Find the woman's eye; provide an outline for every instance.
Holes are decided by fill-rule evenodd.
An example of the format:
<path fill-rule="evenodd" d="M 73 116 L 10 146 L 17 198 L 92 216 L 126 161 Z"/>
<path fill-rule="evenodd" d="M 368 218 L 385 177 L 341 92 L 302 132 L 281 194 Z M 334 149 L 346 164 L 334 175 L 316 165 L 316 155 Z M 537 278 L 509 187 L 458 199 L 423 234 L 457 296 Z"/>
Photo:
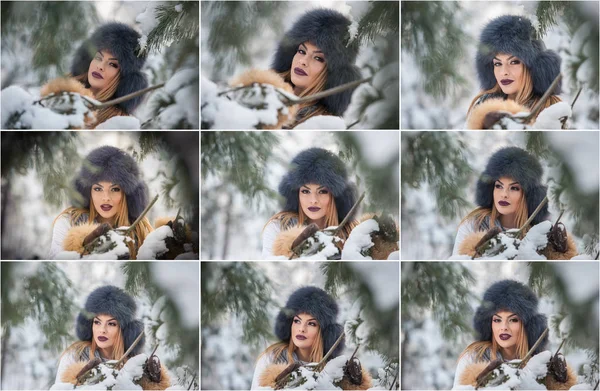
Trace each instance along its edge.
<path fill-rule="evenodd" d="M 496 319 L 498 318 L 494 319 L 493 318 L 493 322 L 497 323 L 500 322 L 500 319 Z"/>
<path fill-rule="evenodd" d="M 304 55 L 305 54 L 306 54 L 304 50 L 300 49 L 298 49 L 298 51 L 299 53 Z"/>
<path fill-rule="evenodd" d="M 300 323 L 300 320 L 296 319 L 294 319 L 294 323 L 298 323 L 296 324 Z"/>
<path fill-rule="evenodd" d="M 309 325 L 312 326 L 316 326 L 318 325 L 314 322 L 309 322 Z"/>
<path fill-rule="evenodd" d="M 114 68 L 118 68 L 118 65 L 115 63 L 110 63 L 108 64 L 114 67 Z"/>
<path fill-rule="evenodd" d="M 503 187 L 499 184 L 496 184 L 495 187 L 496 189 L 500 189 Z"/>
<path fill-rule="evenodd" d="M 517 323 L 520 321 L 516 318 L 513 318 L 509 321 Z"/>
<path fill-rule="evenodd" d="M 510 188 L 512 189 L 511 190 L 515 191 L 519 191 L 521 189 L 518 187 L 514 186 Z"/>
<path fill-rule="evenodd" d="M 101 191 L 103 190 L 99 187 L 96 187 L 92 190 L 97 191 Z"/>
<path fill-rule="evenodd" d="M 496 62 L 492 64 L 496 67 L 498 67 L 502 65 L 502 64 L 498 62 Z"/>
<path fill-rule="evenodd" d="M 305 189 L 301 190 L 301 193 L 304 194 L 309 194 L 310 192 L 309 190 Z"/>
<path fill-rule="evenodd" d="M 328 194 L 329 193 L 328 190 L 322 190 L 318 193 L 323 194 Z"/>
<path fill-rule="evenodd" d="M 511 65 L 519 65 L 520 63 L 520 61 L 518 60 L 513 60 L 512 62 L 511 60 Z"/>
<path fill-rule="evenodd" d="M 321 57 L 315 57 L 316 60 L 320 62 L 324 62 L 325 60 Z"/>
<path fill-rule="evenodd" d="M 119 192 L 122 190 L 119 188 L 112 188 L 111 190 L 114 192 Z"/>
<path fill-rule="evenodd" d="M 112 322 L 108 324 L 110 325 L 108 326 L 113 326 L 113 327 L 117 325 L 116 323 Z"/>
<path fill-rule="evenodd" d="M 94 320 L 94 324 L 99 325 L 100 323 L 100 322 L 96 320 L 95 322 Z"/>

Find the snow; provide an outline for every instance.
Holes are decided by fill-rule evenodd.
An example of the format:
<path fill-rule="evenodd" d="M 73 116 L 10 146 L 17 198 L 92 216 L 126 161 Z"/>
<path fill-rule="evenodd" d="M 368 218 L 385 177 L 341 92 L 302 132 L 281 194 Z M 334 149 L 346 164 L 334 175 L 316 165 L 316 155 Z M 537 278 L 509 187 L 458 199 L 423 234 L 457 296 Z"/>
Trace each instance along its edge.
<path fill-rule="evenodd" d="M 312 248 L 304 252 L 308 254 L 318 247 L 323 244 L 324 248 L 312 255 L 299 257 L 298 259 L 307 260 L 324 260 L 335 255 L 339 253 L 339 249 L 337 247 L 333 242 L 338 238 L 331 235 L 325 233 L 321 231 L 317 231 L 314 236 L 308 239 L 307 241 Z"/>
<path fill-rule="evenodd" d="M 597 296 L 599 289 L 598 274 L 599 276 L 599 264 L 596 262 L 572 262 L 568 263 L 560 262 L 556 262 L 553 266 L 560 271 L 559 276 L 563 281 L 570 298 L 574 303 L 581 304 L 585 302 L 594 296 Z"/>
<path fill-rule="evenodd" d="M 347 129 L 344 121 L 341 117 L 333 116 L 314 116 L 294 128 L 296 130 L 300 130 L 304 129 L 308 130 L 315 129 Z"/>
<path fill-rule="evenodd" d="M 372 218 L 361 223 L 352 230 L 344 246 L 342 253 L 342 260 L 352 260 L 373 259 L 369 256 L 365 256 L 360 252 L 368 250 L 375 244 L 371 240 L 371 233 L 379 230 L 378 223 Z"/>
<path fill-rule="evenodd" d="M 176 4 L 178 5 L 174 5 L 176 6 L 174 7 L 177 12 L 182 12 L 183 8 L 182 4 Z"/>
<path fill-rule="evenodd" d="M 115 116 L 102 123 L 95 128 L 98 129 L 116 129 L 120 130 L 129 129 L 140 129 L 140 121 L 136 118 L 132 116 Z"/>
<path fill-rule="evenodd" d="M 173 237 L 173 231 L 167 224 L 158 228 L 149 234 L 144 241 L 144 242 L 138 251 L 137 258 L 139 260 L 153 260 L 157 257 L 167 252 L 168 250 L 164 240 L 168 237 Z"/>
<path fill-rule="evenodd" d="M 562 125 L 560 118 L 565 116 L 570 118 L 572 115 L 570 105 L 564 102 L 558 102 L 541 111 L 534 124 L 533 125 L 533 129 L 561 129 Z"/>
<path fill-rule="evenodd" d="M 199 288 L 198 284 L 199 276 L 199 267 L 198 262 L 170 262 L 153 262 L 151 268 L 152 274 L 158 285 L 168 293 L 173 300 L 179 311 L 182 323 L 184 327 L 193 329 L 199 326 Z"/>
<path fill-rule="evenodd" d="M 161 3 L 157 3 L 146 7 L 144 11 L 140 14 L 136 16 L 135 20 L 138 24 L 137 28 L 138 27 L 141 31 L 141 37 L 138 41 L 140 45 L 142 51 L 146 50 L 148 34 L 158 25 L 158 19 L 155 18 L 155 7 Z"/>
<path fill-rule="evenodd" d="M 21 113 L 18 121 L 13 125 L 15 129 L 57 129 L 80 128 L 84 128 L 84 115 L 89 111 L 78 94 L 71 94 L 74 100 L 71 106 L 75 111 L 73 114 L 66 115 L 58 114 L 49 108 L 33 103 L 39 99 L 31 95 L 21 87 L 12 85 L 1 91 L 0 96 L 0 101 L 2 101 L 1 113 L 2 129 L 8 128 L 8 123 L 12 115 Z"/>
<path fill-rule="evenodd" d="M 166 107 L 158 116 L 159 127 L 163 129 L 176 129 L 178 124 L 184 120 L 194 128 L 199 128 L 198 99 L 197 83 L 199 68 L 193 69 L 184 69 L 179 71 L 169 79 L 164 88 L 165 92 L 171 95 L 176 103 Z"/>
<path fill-rule="evenodd" d="M 116 260 L 120 257 L 125 257 L 130 258 L 129 249 L 126 244 L 131 238 L 121 235 L 113 230 L 107 232 L 108 240 L 101 237 L 101 242 L 96 249 L 94 253 L 82 256 L 81 259 L 90 260 Z M 108 251 L 104 252 L 113 242 L 116 246 Z"/>

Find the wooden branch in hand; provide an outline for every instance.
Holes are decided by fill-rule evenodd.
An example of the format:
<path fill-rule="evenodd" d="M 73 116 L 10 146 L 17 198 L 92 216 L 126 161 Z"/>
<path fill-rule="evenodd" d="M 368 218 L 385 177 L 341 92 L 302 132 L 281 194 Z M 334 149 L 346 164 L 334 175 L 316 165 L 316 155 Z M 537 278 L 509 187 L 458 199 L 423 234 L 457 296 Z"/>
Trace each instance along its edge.
<path fill-rule="evenodd" d="M 366 78 L 343 84 L 339 86 L 308 96 L 296 99 L 293 99 L 285 95 L 286 103 L 285 101 L 286 106 L 290 106 L 304 103 L 318 100 L 344 91 L 348 89 L 354 88 L 363 83 L 370 81 L 374 77 L 372 76 Z"/>
<path fill-rule="evenodd" d="M 487 231 L 484 235 L 476 245 L 475 247 L 476 255 L 482 255 L 483 253 L 483 249 L 481 249 L 487 242 L 498 234 L 502 232 L 502 228 L 495 226 L 494 227 Z"/>
<path fill-rule="evenodd" d="M 546 91 L 542 97 L 535 106 L 527 117 L 524 118 L 522 122 L 526 124 L 530 123 L 532 119 L 536 118 L 539 112 L 541 111 L 542 107 L 548 98 L 550 97 L 557 86 L 563 74 L 559 73 L 559 74 L 554 80 L 550 87 Z"/>
<path fill-rule="evenodd" d="M 125 235 L 129 235 L 140 221 L 142 220 L 154 204 L 155 204 L 159 197 L 158 193 L 140 215 L 130 227 L 126 229 L 124 233 Z"/>
<path fill-rule="evenodd" d="M 365 192 L 363 192 L 359 198 L 350 210 L 346 216 L 343 220 L 337 227 L 334 232 L 334 235 L 340 232 L 343 228 L 353 216 L 354 213 L 360 204 L 363 200 L 365 196 Z"/>
<path fill-rule="evenodd" d="M 522 359 L 517 368 L 520 369 L 524 368 L 527 363 L 527 362 L 533 354 L 533 353 L 541 343 L 542 341 L 547 335 L 549 331 L 549 328 L 546 328 L 524 358 Z"/>
<path fill-rule="evenodd" d="M 520 237 L 523 233 L 523 232 L 529 225 L 547 202 L 548 202 L 548 196 L 546 195 L 532 214 L 524 224 L 515 235 L 515 237 Z"/>
<path fill-rule="evenodd" d="M 303 244 L 315 233 L 319 230 L 317 224 L 313 223 L 306 227 L 300 235 L 296 238 L 292 244 L 292 256 L 288 259 L 292 259 L 299 254 L 298 253 Z"/>
<path fill-rule="evenodd" d="M 190 384 L 187 389 L 188 390 L 190 390 L 192 386 L 194 383 L 195 379 L 197 375 L 197 372 L 194 372 L 194 375 Z"/>
<path fill-rule="evenodd" d="M 137 337 L 129 348 L 117 362 L 114 367 L 114 368 L 118 368 L 119 366 L 127 356 L 135 347 L 140 341 L 145 332 L 143 330 L 138 337 Z"/>
<path fill-rule="evenodd" d="M 93 103 L 93 107 L 95 110 L 118 104 L 136 97 L 144 94 L 153 90 L 163 87 L 166 83 L 160 83 L 160 84 L 149 87 L 129 94 L 109 101 L 103 102 L 99 105 Z"/>
<path fill-rule="evenodd" d="M 563 340 L 559 346 L 559 347 L 553 356 L 553 359 L 552 357 L 551 361 L 555 359 L 559 353 L 562 347 L 566 340 L 567 339 L 563 339 Z"/>
<path fill-rule="evenodd" d="M 334 344 L 323 358 L 317 365 L 315 369 L 315 371 L 320 372 L 322 371 L 326 363 L 328 358 L 330 357 L 333 352 L 345 337 L 345 333 L 343 331 Z"/>

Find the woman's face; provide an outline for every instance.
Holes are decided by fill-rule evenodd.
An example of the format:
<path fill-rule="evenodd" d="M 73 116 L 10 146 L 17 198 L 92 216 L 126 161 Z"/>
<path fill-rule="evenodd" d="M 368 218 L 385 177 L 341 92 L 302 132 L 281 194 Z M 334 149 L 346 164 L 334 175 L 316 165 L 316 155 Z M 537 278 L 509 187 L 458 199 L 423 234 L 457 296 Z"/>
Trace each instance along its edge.
<path fill-rule="evenodd" d="M 306 313 L 302 313 L 295 316 L 292 323 L 292 329 L 291 333 L 293 342 L 296 347 L 300 349 L 311 349 L 317 337 L 319 330 L 319 325 L 317 321 L 313 316 Z"/>
<path fill-rule="evenodd" d="M 293 58 L 291 70 L 291 81 L 296 87 L 296 88 L 301 90 L 306 88 L 313 83 L 319 74 L 323 71 L 326 66 L 326 60 L 323 52 L 317 47 L 307 41 L 299 45 L 296 53 Z"/>
<path fill-rule="evenodd" d="M 115 56 L 106 50 L 102 50 L 97 52 L 91 62 L 89 68 L 87 78 L 93 92 L 101 91 L 104 88 L 116 77 L 119 72 L 119 63 Z"/>
<path fill-rule="evenodd" d="M 115 345 L 118 334 L 119 328 L 120 327 L 116 319 L 110 315 L 97 315 L 93 320 L 93 325 L 92 329 L 93 333 L 93 337 L 97 346 L 101 349 L 106 350 L 110 350 Z"/>
<path fill-rule="evenodd" d="M 501 311 L 493 315 L 492 320 L 492 327 L 493 337 L 498 345 L 504 349 L 510 349 L 515 347 L 521 335 L 521 320 L 516 314 L 506 311 Z"/>
<path fill-rule="evenodd" d="M 494 74 L 497 82 L 504 94 L 515 96 L 522 88 L 523 84 L 523 68 L 524 66 L 518 58 L 512 55 L 498 53 L 493 60 Z"/>
<path fill-rule="evenodd" d="M 515 213 L 520 205 L 522 194 L 522 189 L 520 184 L 512 179 L 507 177 L 502 177 L 495 181 L 493 196 L 495 206 L 499 213 L 503 215 L 510 215 Z"/>
<path fill-rule="evenodd" d="M 325 218 L 329 209 L 331 197 L 328 189 L 323 186 L 316 184 L 305 184 L 299 190 L 299 199 L 302 210 L 309 219 L 313 221 L 318 221 Z"/>
<path fill-rule="evenodd" d="M 110 182 L 102 181 L 92 185 L 91 194 L 94 208 L 99 215 L 104 219 L 109 219 L 115 216 L 118 210 L 123 197 L 122 191 L 119 185 Z"/>

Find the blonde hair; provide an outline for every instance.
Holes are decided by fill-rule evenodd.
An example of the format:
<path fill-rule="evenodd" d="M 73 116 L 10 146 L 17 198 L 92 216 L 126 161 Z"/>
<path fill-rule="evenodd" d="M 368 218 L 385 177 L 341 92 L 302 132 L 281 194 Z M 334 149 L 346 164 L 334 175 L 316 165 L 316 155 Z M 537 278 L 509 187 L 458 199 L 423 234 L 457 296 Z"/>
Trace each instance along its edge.
<path fill-rule="evenodd" d="M 459 226 L 468 221 L 473 221 L 474 223 L 475 230 L 479 231 L 485 219 L 489 216 L 489 229 L 497 225 L 497 219 L 500 214 L 495 206 L 495 203 L 492 203 L 492 208 L 487 208 L 481 207 L 477 208 L 471 212 L 464 218 L 460 222 Z M 522 189 L 516 212 L 515 221 L 517 227 L 522 227 L 529 217 L 526 199 L 524 190 Z M 528 227 L 523 231 L 523 235 L 528 231 Z"/>
<path fill-rule="evenodd" d="M 290 336 L 289 342 L 281 341 L 271 345 L 257 357 L 257 362 L 264 354 L 272 354 L 273 358 L 273 362 L 277 362 L 281 360 L 282 357 L 285 353 L 287 363 L 294 363 L 293 354 L 296 349 L 292 339 Z M 310 362 L 320 362 L 325 354 L 323 345 L 323 341 L 320 324 L 318 330 L 314 343 L 313 343 L 309 359 Z"/>
<path fill-rule="evenodd" d="M 95 357 L 95 353 L 98 348 L 94 339 L 93 336 L 91 341 L 77 341 L 72 344 L 61 354 L 60 359 L 69 352 L 73 352 L 77 360 L 81 356 L 85 349 L 89 347 L 89 356 L 90 360 Z M 124 355 L 125 351 L 124 342 L 121 328 L 119 322 L 115 320 L 118 326 L 117 336 L 116 336 L 111 355 L 111 357 L 104 357 L 108 360 L 118 360 Z M 123 361 L 127 361 L 126 357 Z"/>
<path fill-rule="evenodd" d="M 533 83 L 530 72 L 523 62 L 521 62 L 522 72 L 522 78 L 523 82 L 522 87 L 518 92 L 514 100 L 519 104 L 527 107 L 532 110 L 541 98 L 533 95 Z M 483 95 L 503 93 L 501 88 L 497 82 L 496 82 L 495 86 L 490 89 L 482 91 L 473 99 L 468 109 L 467 116 L 469 115 L 475 104 Z M 562 101 L 560 97 L 556 95 L 551 95 L 545 102 L 538 114 L 545 109 L 554 104 Z"/>
<path fill-rule="evenodd" d="M 269 219 L 263 228 L 263 231 L 271 221 L 279 221 L 283 231 L 294 227 L 292 221 L 293 219 L 297 220 L 297 224 L 295 226 L 302 226 L 307 225 L 311 220 L 305 215 L 299 202 L 298 212 L 283 211 L 276 214 Z M 325 220 L 325 227 L 338 226 L 341 222 L 338 218 L 338 213 L 333 194 L 329 191 L 329 206 Z M 342 239 L 347 239 L 353 229 L 358 223 L 355 219 L 347 223 L 342 229 L 339 234 Z"/>
<path fill-rule="evenodd" d="M 138 224 L 130 235 L 134 242 L 128 242 L 128 245 L 132 259 L 136 259 L 137 254 L 137 250 L 143 243 L 147 236 L 153 229 L 148 219 L 145 216 Z M 61 212 L 54 220 L 53 226 L 61 215 L 69 215 L 71 224 L 77 225 L 83 214 L 88 214 L 87 224 L 93 225 L 98 215 L 95 207 L 93 203 L 93 199 L 90 194 L 90 208 L 82 208 L 70 207 Z M 117 212 L 113 218 L 111 226 L 114 228 L 131 225 L 129 218 L 126 193 L 124 192 Z"/>
<path fill-rule="evenodd" d="M 490 356 L 491 360 L 496 360 L 498 351 L 503 354 L 503 349 L 498 345 L 496 340 L 492 334 L 492 341 L 477 341 L 472 343 L 463 351 L 459 357 L 459 361 L 465 354 L 474 354 L 475 358 L 475 361 L 482 361 L 483 356 L 488 349 L 490 350 Z M 523 321 L 520 319 L 520 335 L 516 344 L 516 359 L 523 359 L 528 352 L 529 348 L 526 332 Z"/>
<path fill-rule="evenodd" d="M 324 90 L 327 79 L 327 67 L 324 67 L 312 83 L 303 90 L 299 95 L 301 98 L 315 94 Z M 313 116 L 324 115 L 330 115 L 323 105 L 318 103 L 318 101 L 310 101 L 300 104 L 298 108 L 299 110 L 303 108 L 317 104 L 317 109 L 313 111 L 301 119 L 294 122 L 292 128 L 304 122 Z M 286 82 L 293 85 L 291 78 L 291 69 L 279 74 L 284 80 Z"/>
<path fill-rule="evenodd" d="M 119 116 L 128 115 L 123 110 L 114 105 L 100 109 L 96 113 L 96 121 L 89 127 L 92 129 L 98 125 L 115 116 Z M 104 102 L 110 100 L 116 92 L 120 79 L 120 68 L 116 75 L 102 90 L 95 94 L 95 98 L 101 102 Z M 85 73 L 74 77 L 74 78 L 82 83 L 88 89 L 90 85 L 88 79 L 87 73 Z"/>

